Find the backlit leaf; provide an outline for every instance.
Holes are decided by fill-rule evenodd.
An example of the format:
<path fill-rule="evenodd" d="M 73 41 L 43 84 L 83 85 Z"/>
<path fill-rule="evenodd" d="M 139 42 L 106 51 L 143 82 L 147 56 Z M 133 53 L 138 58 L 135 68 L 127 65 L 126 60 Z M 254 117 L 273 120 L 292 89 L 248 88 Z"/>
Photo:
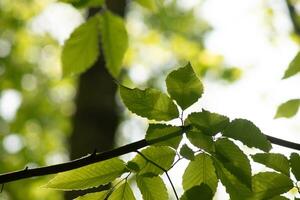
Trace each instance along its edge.
<path fill-rule="evenodd" d="M 125 183 L 124 183 L 115 190 L 112 193 L 109 197 L 108 200 L 135 200 L 135 197 L 130 186 L 126 181 Z"/>
<path fill-rule="evenodd" d="M 223 135 L 240 141 L 249 147 L 254 147 L 262 150 L 267 152 L 272 148 L 271 144 L 267 139 L 265 135 L 260 131 L 258 127 L 257 127 L 251 122 L 247 120 L 243 119 L 235 119 L 230 123 L 224 131 L 222 131 Z"/>
<path fill-rule="evenodd" d="M 143 7 L 152 11 L 156 11 L 157 9 L 157 1 L 159 0 L 133 0 Z"/>
<path fill-rule="evenodd" d="M 283 79 L 289 78 L 290 77 L 296 74 L 300 71 L 300 53 L 299 51 L 293 60 L 292 60 L 287 69 L 285 72 Z"/>
<path fill-rule="evenodd" d="M 216 113 L 212 113 L 208 111 L 204 110 L 201 111 L 203 112 L 198 112 L 192 113 L 189 115 L 185 121 L 185 125 L 191 124 L 201 131 L 203 133 L 209 135 L 214 135 L 218 133 L 224 129 L 229 124 L 229 120 L 226 116 L 220 115 Z"/>
<path fill-rule="evenodd" d="M 163 93 L 158 90 L 150 88 L 143 90 L 137 88 L 131 89 L 120 85 L 120 94 L 124 103 L 129 110 L 134 113 L 140 116 L 159 121 L 168 121 L 172 119 L 177 118 L 179 114 L 178 110 L 176 106 L 173 102 L 167 95 Z"/>
<path fill-rule="evenodd" d="M 190 142 L 197 147 L 198 147 L 204 150 L 209 152 L 214 150 L 214 143 L 212 138 L 213 137 L 202 133 L 201 131 L 196 129 L 192 129 L 192 130 L 187 131 L 186 135 Z"/>
<path fill-rule="evenodd" d="M 213 192 L 214 193 L 215 193 L 217 186 L 217 182 L 218 182 L 214 166 L 212 160 L 209 155 L 203 153 L 197 155 L 194 160 L 190 162 L 185 171 L 183 175 L 182 182 L 183 187 L 185 191 L 186 191 L 193 187 L 202 183 L 207 184 Z"/>
<path fill-rule="evenodd" d="M 104 1 L 105 0 L 59 0 L 62 2 L 68 3 L 73 5 L 74 7 L 79 8 L 96 7 L 101 7 L 103 5 Z"/>
<path fill-rule="evenodd" d="M 142 194 L 143 198 L 143 200 L 168 200 L 168 194 L 167 189 L 162 179 L 158 176 L 150 178 L 151 177 L 141 177 L 139 175 L 136 179 L 137 183 L 137 185 Z"/>
<path fill-rule="evenodd" d="M 295 153 L 292 153 L 290 157 L 290 162 L 291 170 L 297 180 L 300 181 L 300 158 L 299 154 Z"/>
<path fill-rule="evenodd" d="M 182 138 L 182 131 L 181 127 L 178 127 L 165 124 L 149 124 L 149 126 L 147 130 L 145 138 L 149 144 L 151 144 L 155 146 L 169 146 L 174 148 L 176 150 Z M 171 138 L 157 143 L 156 141 L 163 138 L 166 138 L 169 137 Z"/>
<path fill-rule="evenodd" d="M 50 188 L 62 190 L 78 190 L 85 189 L 93 187 L 96 187 L 100 185 L 106 184 L 116 179 L 126 171 L 125 165 L 123 161 L 117 158 L 113 158 L 108 160 L 93 164 L 83 167 L 69 171 L 60 173 L 53 178 L 53 179 L 49 181 L 45 187 Z"/>
<path fill-rule="evenodd" d="M 203 86 L 201 82 L 195 73 L 190 63 L 186 65 L 186 66 L 173 71 L 167 76 L 166 81 L 167 88 L 168 92 L 173 99 L 176 100 L 177 103 L 183 110 L 187 108 L 197 101 L 202 95 L 203 91 Z"/>
<path fill-rule="evenodd" d="M 193 160 L 195 159 L 194 152 L 193 150 L 189 148 L 185 143 L 181 148 L 180 151 L 180 155 L 189 160 Z"/>
<path fill-rule="evenodd" d="M 293 188 L 293 183 L 290 179 L 290 178 L 285 175 L 273 172 L 263 172 L 257 174 L 253 176 L 253 181 L 252 188 L 254 195 L 254 199 L 268 199 L 273 197 L 284 193 L 289 191 L 289 190 Z"/>
<path fill-rule="evenodd" d="M 292 117 L 297 114 L 300 104 L 300 99 L 293 99 L 284 103 L 279 106 L 276 113 L 275 118 L 278 118 L 283 117 L 288 118 Z"/>
<path fill-rule="evenodd" d="M 100 28 L 102 45 L 106 64 L 108 70 L 113 76 L 117 78 L 120 72 L 123 60 L 123 58 L 128 47 L 128 35 L 125 27 L 124 20 L 120 17 L 114 14 L 109 11 L 105 11 L 101 16 L 100 21 Z"/>
<path fill-rule="evenodd" d="M 213 197 L 214 196 L 212 191 L 210 187 L 207 185 L 203 183 L 200 185 L 195 186 L 190 189 L 186 191 L 180 199 L 181 200 L 211 200 Z"/>
<path fill-rule="evenodd" d="M 105 200 L 109 193 L 108 191 L 100 191 L 102 192 L 89 193 L 87 194 L 76 198 L 75 200 Z"/>
<path fill-rule="evenodd" d="M 243 183 L 250 188 L 251 188 L 251 169 L 250 162 L 246 155 L 241 151 L 237 145 L 236 145 L 231 141 L 225 138 L 221 139 L 219 139 L 215 142 L 215 146 L 216 156 L 218 160 L 222 162 L 223 166 L 232 174 Z"/>
<path fill-rule="evenodd" d="M 255 162 L 258 162 L 265 165 L 266 166 L 275 170 L 283 173 L 289 176 L 289 161 L 284 155 L 276 153 L 259 153 L 252 156 L 252 157 Z"/>

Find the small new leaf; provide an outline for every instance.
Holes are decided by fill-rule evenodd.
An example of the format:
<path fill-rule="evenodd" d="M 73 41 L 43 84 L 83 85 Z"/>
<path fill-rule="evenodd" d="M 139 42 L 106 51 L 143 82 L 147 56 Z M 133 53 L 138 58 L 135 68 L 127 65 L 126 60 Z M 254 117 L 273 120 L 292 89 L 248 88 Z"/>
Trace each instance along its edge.
<path fill-rule="evenodd" d="M 292 60 L 284 74 L 283 79 L 289 78 L 290 77 L 296 74 L 300 71 L 300 53 L 299 51 L 293 60 Z"/>
<path fill-rule="evenodd" d="M 174 148 L 176 150 L 182 138 L 182 131 L 181 127 L 179 127 L 163 124 L 149 124 L 149 126 L 147 130 L 145 138 L 148 143 L 153 145 L 156 146 L 169 146 Z M 158 140 L 162 140 L 161 142 L 157 142 Z M 171 138 L 169 139 L 166 138 Z"/>
<path fill-rule="evenodd" d="M 123 101 L 127 108 L 132 112 L 140 116 L 159 121 L 168 121 L 177 117 L 178 117 L 179 113 L 177 107 L 173 102 L 167 95 L 163 93 L 158 90 L 150 88 L 143 90 L 137 88 L 131 89 L 120 85 L 120 94 Z"/>
<path fill-rule="evenodd" d="M 201 131 L 203 133 L 209 135 L 214 135 L 220 132 L 226 128 L 229 123 L 229 119 L 226 116 L 220 115 L 216 113 L 212 113 L 208 111 L 204 110 L 201 111 L 203 112 L 198 112 L 192 113 L 189 115 L 185 121 L 185 125 L 187 125 L 191 124 Z"/>
<path fill-rule="evenodd" d="M 123 161 L 118 158 L 113 158 L 108 160 L 93 164 L 73 170 L 57 174 L 52 180 L 49 181 L 45 187 L 54 189 L 63 190 L 81 190 L 89 188 L 96 187 L 101 185 L 106 184 L 116 179 L 126 171 L 126 167 Z"/>
<path fill-rule="evenodd" d="M 254 195 L 253 199 L 269 199 L 289 191 L 289 190 L 293 188 L 293 183 L 288 176 L 281 174 L 273 172 L 263 172 L 257 174 L 253 176 L 252 190 L 253 190 Z"/>
<path fill-rule="evenodd" d="M 182 200 L 211 200 L 213 197 L 214 196 L 212 191 L 208 185 L 203 183 L 199 186 L 200 185 L 195 186 L 188 190 L 184 192 L 183 196 L 179 199 Z"/>
<path fill-rule="evenodd" d="M 114 14 L 109 11 L 105 11 L 100 18 L 100 29 L 101 35 L 103 51 L 107 68 L 113 77 L 117 78 L 120 72 L 123 60 L 123 58 L 128 47 L 128 35 L 125 27 L 124 20 L 120 17 Z"/>
<path fill-rule="evenodd" d="M 108 200 L 135 200 L 135 197 L 132 190 L 130 186 L 126 181 L 125 183 L 124 183 L 115 190 L 112 193 L 109 197 Z"/>
<path fill-rule="evenodd" d="M 251 122 L 247 120 L 243 119 L 235 119 L 230 123 L 224 131 L 222 131 L 223 135 L 240 141 L 249 147 L 254 147 L 262 150 L 266 152 L 270 151 L 271 147 L 272 148 L 271 144 L 267 139 L 265 135 L 260 131 L 258 127 L 257 127 Z"/>
<path fill-rule="evenodd" d="M 180 151 L 180 155 L 189 160 L 193 160 L 195 159 L 194 152 L 193 150 L 189 148 L 185 143 L 181 148 Z"/>
<path fill-rule="evenodd" d="M 183 110 L 187 108 L 197 101 L 202 95 L 203 91 L 203 86 L 201 82 L 195 73 L 190 63 L 189 62 L 186 66 L 173 71 L 167 76 L 166 80 L 167 90 L 170 95 L 177 103 Z"/>
<path fill-rule="evenodd" d="M 276 153 L 258 153 L 252 156 L 252 157 L 254 161 L 265 165 L 266 166 L 275 170 L 283 173 L 289 176 L 289 161 L 284 155 Z"/>
<path fill-rule="evenodd" d="M 194 161 L 191 161 L 187 167 L 183 175 L 182 182 L 183 187 L 185 191 L 186 191 L 193 187 L 202 183 L 207 184 L 210 188 L 214 194 L 216 190 L 218 181 L 215 171 L 215 168 L 213 164 L 212 160 L 209 155 L 203 153 L 196 156 L 195 157 Z"/>
<path fill-rule="evenodd" d="M 299 154 L 295 153 L 292 153 L 290 156 L 290 162 L 291 170 L 298 182 L 299 180 L 300 182 L 300 158 Z"/>
<path fill-rule="evenodd" d="M 63 74 L 66 75 L 78 74 L 83 72 L 92 66 L 96 61 L 99 54 L 99 43 L 98 34 L 99 30 L 98 23 L 98 15 L 96 15 L 88 20 L 88 21 L 84 23 L 74 30 L 70 37 L 65 43 L 62 52 L 62 56 L 61 58 L 62 62 Z"/>
<path fill-rule="evenodd" d="M 168 194 L 167 189 L 162 179 L 158 176 L 150 178 L 149 177 L 145 177 L 137 176 L 136 180 L 137 184 L 138 187 L 141 192 L 142 196 L 143 196 L 143 200 L 168 200 Z"/>
<path fill-rule="evenodd" d="M 284 103 L 279 106 L 276 113 L 275 118 L 278 118 L 283 117 L 288 118 L 292 117 L 297 114 L 300 104 L 300 99 L 292 99 Z"/>

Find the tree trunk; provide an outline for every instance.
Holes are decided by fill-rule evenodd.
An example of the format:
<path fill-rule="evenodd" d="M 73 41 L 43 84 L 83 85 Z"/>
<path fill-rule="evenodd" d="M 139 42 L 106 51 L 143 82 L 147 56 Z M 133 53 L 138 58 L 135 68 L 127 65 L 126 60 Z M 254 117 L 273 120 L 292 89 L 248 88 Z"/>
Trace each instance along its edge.
<path fill-rule="evenodd" d="M 118 123 L 118 117 L 115 100 L 116 84 L 106 69 L 102 54 L 94 66 L 80 76 L 77 95 L 75 100 L 76 106 L 76 111 L 73 117 L 72 124 L 73 122 L 73 129 L 70 141 L 70 156 L 72 160 L 86 155 L 93 152 L 94 150 L 103 151 L 113 148 L 115 133 Z M 108 0 L 107 5 L 108 9 L 119 15 L 124 16 L 125 4 L 125 0 Z M 66 192 L 66 199 L 72 199 L 87 192 L 85 190 L 80 192 Z M 93 15 L 94 10 L 90 10 L 90 16 Z M 102 188 L 93 189 L 94 192 Z"/>

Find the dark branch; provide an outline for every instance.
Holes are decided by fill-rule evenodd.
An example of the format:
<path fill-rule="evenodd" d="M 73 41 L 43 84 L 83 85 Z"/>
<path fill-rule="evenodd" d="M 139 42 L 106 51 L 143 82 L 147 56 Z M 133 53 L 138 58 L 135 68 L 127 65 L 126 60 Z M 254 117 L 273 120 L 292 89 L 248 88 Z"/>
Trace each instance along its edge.
<path fill-rule="evenodd" d="M 82 167 L 87 165 L 106 160 L 119 156 L 132 152 L 136 152 L 139 149 L 151 145 L 144 139 L 115 149 L 108 151 L 100 153 L 92 154 L 75 160 L 60 164 L 31 169 L 26 168 L 22 170 L 18 171 L 10 172 L 4 174 L 0 174 L 0 184 L 2 184 L 10 182 L 27 178 L 48 175 L 66 171 Z M 285 147 L 297 150 L 300 150 L 300 144 L 291 142 L 270 136 L 266 135 L 268 139 L 271 143 L 279 145 Z M 151 144 L 156 143 L 166 140 L 170 138 L 168 135 L 151 141 Z M 181 133 L 185 132 L 189 127 L 184 127 Z M 176 133 L 171 134 L 173 137 L 178 136 L 178 133 L 174 132 Z"/>
<path fill-rule="evenodd" d="M 294 30 L 296 34 L 300 36 L 300 28 L 298 19 L 298 15 L 296 11 L 295 7 L 291 1 L 292 0 L 285 0 L 288 10 L 288 13 L 292 23 L 293 27 Z"/>

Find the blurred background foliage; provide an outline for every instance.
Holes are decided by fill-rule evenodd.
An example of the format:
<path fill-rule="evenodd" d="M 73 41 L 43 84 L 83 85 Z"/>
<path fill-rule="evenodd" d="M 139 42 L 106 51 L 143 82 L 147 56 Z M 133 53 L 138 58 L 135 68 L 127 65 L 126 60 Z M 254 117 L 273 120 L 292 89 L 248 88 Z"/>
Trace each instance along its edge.
<path fill-rule="evenodd" d="M 60 55 L 63 42 L 68 36 L 63 35 L 61 40 L 58 29 L 58 36 L 53 34 L 53 30 L 40 31 L 34 25 L 38 18 L 51 6 L 56 5 L 80 14 L 84 19 L 88 16 L 86 7 L 95 5 L 100 2 L 95 0 L 86 1 L 68 0 L 63 2 L 74 4 L 73 8 L 64 3 L 51 0 L 0 0 L 0 173 L 21 169 L 25 167 L 35 167 L 59 163 L 69 159 L 69 140 L 72 129 L 71 117 L 77 109 L 74 100 L 77 90 L 78 79 L 74 77 L 62 77 L 60 59 Z M 193 8 L 185 8 L 184 1 L 176 0 L 163 1 L 159 0 L 138 0 L 127 2 L 125 19 L 129 35 L 129 46 L 124 61 L 125 77 L 124 81 L 133 85 L 143 87 L 148 86 L 163 87 L 162 81 L 169 70 L 190 60 L 196 72 L 201 77 L 205 76 L 213 80 L 225 83 L 231 83 L 239 79 L 243 73 L 238 66 L 230 66 L 224 59 L 222 55 L 215 54 L 206 48 L 205 39 L 212 29 L 210 25 L 201 15 L 197 14 L 204 1 L 200 1 Z M 63 193 L 40 188 L 47 181 L 47 177 L 29 179 L 4 185 L 4 190 L 0 195 L 0 199 L 8 200 L 35 199 L 63 199 Z M 124 144 L 137 139 L 134 133 L 137 124 L 130 120 L 130 113 L 125 113 L 122 118 L 121 124 L 118 132 L 123 133 L 115 143 Z M 272 9 L 267 4 L 264 9 L 267 13 L 268 25 L 272 30 Z M 68 18 L 69 23 L 73 23 L 73 29 L 82 22 L 79 18 Z M 42 20 L 43 26 L 53 26 L 50 21 Z M 132 134 L 128 136 L 124 135 L 127 130 L 132 130 Z M 53 27 L 59 29 L 64 26 Z"/>

